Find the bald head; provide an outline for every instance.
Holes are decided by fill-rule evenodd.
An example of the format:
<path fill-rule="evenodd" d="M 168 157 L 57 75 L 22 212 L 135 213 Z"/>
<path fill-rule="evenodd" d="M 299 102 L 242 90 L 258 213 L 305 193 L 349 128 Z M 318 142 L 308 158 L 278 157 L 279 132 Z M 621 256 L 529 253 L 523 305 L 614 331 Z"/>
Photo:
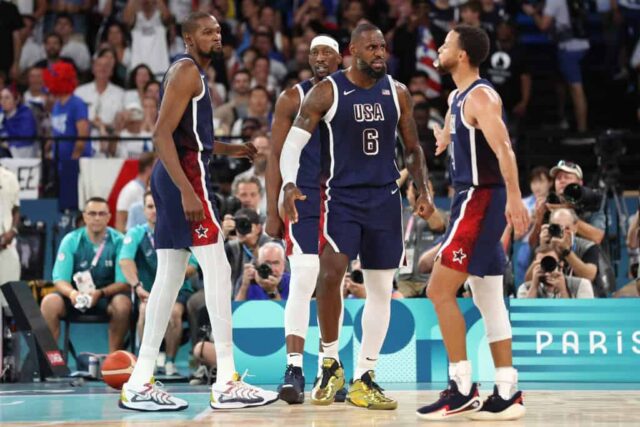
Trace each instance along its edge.
<path fill-rule="evenodd" d="M 566 208 L 561 208 L 553 211 L 550 216 L 550 223 L 559 225 L 565 229 L 569 229 L 575 233 L 577 229 L 578 218 L 574 210 Z"/>

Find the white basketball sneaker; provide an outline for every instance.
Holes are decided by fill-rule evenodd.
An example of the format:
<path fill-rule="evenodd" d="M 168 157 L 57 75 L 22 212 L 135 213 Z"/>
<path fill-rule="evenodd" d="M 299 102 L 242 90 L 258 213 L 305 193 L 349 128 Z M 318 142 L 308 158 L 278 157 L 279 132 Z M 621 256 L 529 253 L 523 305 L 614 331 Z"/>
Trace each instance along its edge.
<path fill-rule="evenodd" d="M 212 409 L 237 409 L 251 407 L 268 405 L 278 400 L 278 393 L 250 385 L 243 380 L 247 373 L 241 377 L 238 373 L 234 373 L 233 379 L 225 383 L 214 383 L 211 387 L 211 392 L 210 405 Z"/>
<path fill-rule="evenodd" d="M 188 408 L 188 402 L 172 395 L 162 389 L 163 384 L 153 378 L 150 382 L 136 388 L 131 386 L 127 383 L 124 384 L 120 395 L 119 406 L 124 409 L 140 411 L 179 411 Z"/>

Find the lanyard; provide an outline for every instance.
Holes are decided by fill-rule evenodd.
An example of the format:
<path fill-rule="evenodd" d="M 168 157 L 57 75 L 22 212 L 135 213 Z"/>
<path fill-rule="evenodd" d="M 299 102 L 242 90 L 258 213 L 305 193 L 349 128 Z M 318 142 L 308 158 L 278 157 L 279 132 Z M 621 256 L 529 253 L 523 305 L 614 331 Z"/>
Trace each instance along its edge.
<path fill-rule="evenodd" d="M 406 243 L 408 242 L 411 235 L 411 234 L 415 219 L 413 214 L 411 214 L 407 223 L 407 224 L 404 237 L 404 242 Z"/>
<path fill-rule="evenodd" d="M 147 236 L 149 240 L 150 241 L 153 248 L 155 249 L 154 232 L 147 228 Z"/>
<path fill-rule="evenodd" d="M 243 244 L 242 247 L 243 250 L 245 254 L 249 259 L 249 260 L 253 261 L 254 257 L 253 252 L 251 252 L 247 246 Z"/>
<path fill-rule="evenodd" d="M 107 238 L 106 235 L 99 247 L 91 263 L 91 269 L 95 268 L 97 265 L 100 258 L 102 254 L 106 243 Z"/>

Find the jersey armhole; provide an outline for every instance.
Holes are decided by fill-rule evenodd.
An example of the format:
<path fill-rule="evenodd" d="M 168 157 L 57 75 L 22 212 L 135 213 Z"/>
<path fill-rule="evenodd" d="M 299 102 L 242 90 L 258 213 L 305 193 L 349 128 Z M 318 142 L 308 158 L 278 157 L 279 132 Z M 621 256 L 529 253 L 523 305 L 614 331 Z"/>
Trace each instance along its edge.
<path fill-rule="evenodd" d="M 330 76 L 326 78 L 331 82 L 332 86 L 333 94 L 333 100 L 332 105 L 322 119 L 323 120 L 328 123 L 333 119 L 336 113 L 338 107 L 339 97 L 339 92 L 335 80 Z"/>
<path fill-rule="evenodd" d="M 469 124 L 465 118 L 464 105 L 465 107 L 466 100 L 469 95 L 476 89 L 480 87 L 484 87 L 489 89 L 495 93 L 495 89 L 494 89 L 488 85 L 484 84 L 478 84 L 472 88 L 465 94 L 464 99 L 462 99 L 460 106 L 460 117 L 463 124 L 467 129 L 471 130 L 475 129 L 475 127 Z"/>
<path fill-rule="evenodd" d="M 393 98 L 393 99 L 397 112 L 398 122 L 400 119 L 401 115 L 401 111 L 398 97 L 397 90 L 394 79 L 389 75 L 387 75 L 389 83 L 390 83 L 390 87 Z"/>
<path fill-rule="evenodd" d="M 304 91 L 300 84 L 296 84 L 295 87 L 297 89 L 300 100 L 298 109 L 296 115 L 296 116 L 300 114 L 301 109 L 305 94 L 304 95 Z"/>

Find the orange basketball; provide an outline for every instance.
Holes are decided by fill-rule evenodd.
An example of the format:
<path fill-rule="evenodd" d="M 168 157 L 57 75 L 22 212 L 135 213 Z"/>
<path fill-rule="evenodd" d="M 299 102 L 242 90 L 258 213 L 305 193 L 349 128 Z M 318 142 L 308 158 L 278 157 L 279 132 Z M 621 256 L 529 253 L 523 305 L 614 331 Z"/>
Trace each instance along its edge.
<path fill-rule="evenodd" d="M 126 351 L 118 350 L 108 355 L 102 364 L 101 371 L 104 382 L 113 388 L 119 390 L 121 390 L 123 384 L 128 381 L 133 371 L 136 361 L 135 355 Z"/>

